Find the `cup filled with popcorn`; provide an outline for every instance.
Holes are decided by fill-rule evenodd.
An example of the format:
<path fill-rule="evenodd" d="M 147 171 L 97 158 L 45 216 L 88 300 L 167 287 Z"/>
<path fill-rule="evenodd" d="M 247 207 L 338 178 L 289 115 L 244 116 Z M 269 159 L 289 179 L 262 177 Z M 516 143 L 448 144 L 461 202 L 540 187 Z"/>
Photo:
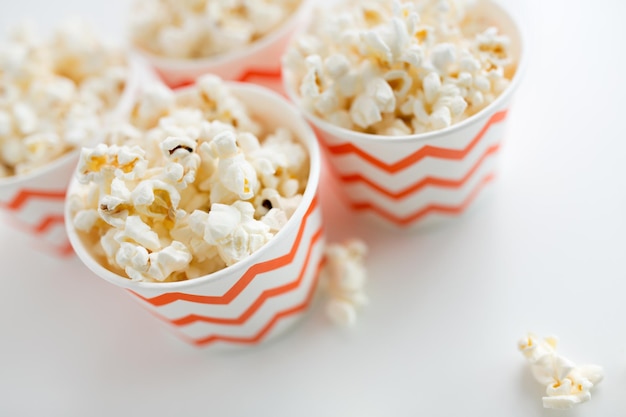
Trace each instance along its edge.
<path fill-rule="evenodd" d="M 342 192 L 352 209 L 367 219 L 402 229 L 437 223 L 462 213 L 494 178 L 496 161 L 512 96 L 522 76 L 524 48 L 522 34 L 516 21 L 499 4 L 486 0 L 429 0 L 357 1 L 345 0 L 334 5 L 332 11 L 318 10 L 305 31 L 294 39 L 283 59 L 283 75 L 286 91 L 316 130 Z"/>
<path fill-rule="evenodd" d="M 61 255 L 72 253 L 63 224 L 63 209 L 66 189 L 78 159 L 80 147 L 97 142 L 105 124 L 122 117 L 132 104 L 133 74 L 125 53 L 103 43 L 84 21 L 69 21 L 62 25 L 49 37 L 43 38 L 38 35 L 33 25 L 25 24 L 15 27 L 0 46 L 0 211 L 8 225 L 17 227 L 34 237 L 33 246 Z"/>
<path fill-rule="evenodd" d="M 280 59 L 290 38 L 306 10 L 307 0 L 257 0 L 235 1 L 209 0 L 136 0 L 133 5 L 130 24 L 130 39 L 135 48 L 151 65 L 164 82 L 172 88 L 192 83 L 199 75 L 210 73 L 217 75 L 225 80 L 242 81 L 260 84 L 280 92 L 282 88 L 280 77 Z"/>
<path fill-rule="evenodd" d="M 317 197 L 320 168 L 319 148 L 312 130 L 291 104 L 276 94 L 262 87 L 244 83 L 225 82 L 212 74 L 199 77 L 195 85 L 173 92 L 163 85 L 156 85 L 142 93 L 132 113 L 130 123 L 111 132 L 103 144 L 83 150 L 66 202 L 66 224 L 71 242 L 78 256 L 92 272 L 127 291 L 184 340 L 196 346 L 249 346 L 277 336 L 304 314 L 314 295 L 323 251 L 321 212 Z"/>

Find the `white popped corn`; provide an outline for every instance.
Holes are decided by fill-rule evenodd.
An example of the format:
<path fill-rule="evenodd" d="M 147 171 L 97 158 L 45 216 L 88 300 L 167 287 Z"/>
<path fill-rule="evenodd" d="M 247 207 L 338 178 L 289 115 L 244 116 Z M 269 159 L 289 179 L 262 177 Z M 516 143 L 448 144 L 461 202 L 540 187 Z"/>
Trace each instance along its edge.
<path fill-rule="evenodd" d="M 546 394 L 543 398 L 543 404 L 544 408 L 563 409 L 569 409 L 580 403 L 588 401 L 591 397 L 591 390 L 603 379 L 604 373 L 602 368 L 597 365 L 586 365 L 578 366 L 566 358 L 556 353 L 557 340 L 553 336 L 541 340 L 534 335 L 530 334 L 519 341 L 518 347 L 531 364 L 531 371 L 536 380 L 546 387 Z"/>
<path fill-rule="evenodd" d="M 31 27 L 24 25 L 16 27 L 0 45 L 0 177 L 22 174 L 44 165 L 73 149 L 91 143 L 102 129 L 104 117 L 117 106 L 127 82 L 129 72 L 125 56 L 121 51 L 105 45 L 96 37 L 90 26 L 81 21 L 69 21 L 57 29 L 48 40 L 42 40 Z"/>
<path fill-rule="evenodd" d="M 516 62 L 510 50 L 510 39 L 494 26 L 499 22 L 488 22 L 481 16 L 475 16 L 471 2 L 458 0 L 371 0 L 361 1 L 347 0 L 336 4 L 331 10 L 318 10 L 306 32 L 295 39 L 283 58 L 283 66 L 287 70 L 290 87 L 304 107 L 313 114 L 341 127 L 365 133 L 393 136 L 415 134 L 446 128 L 471 116 L 490 104 L 509 84 L 516 70 Z"/>
<path fill-rule="evenodd" d="M 166 0 L 136 0 L 133 6 L 132 18 L 130 27 L 132 40 L 136 46 L 148 52 L 161 56 L 180 59 L 192 59 L 203 58 L 226 53 L 243 48 L 273 31 L 297 9 L 302 0 L 198 0 L 188 1 Z"/>
<path fill-rule="evenodd" d="M 301 201 L 309 173 L 309 159 L 306 149 L 284 128 L 269 130 L 257 121 L 219 78 L 208 74 L 200 78 L 195 86 L 170 96 L 161 86 L 155 86 L 140 97 L 131 115 L 131 125 L 113 127 L 105 142 L 82 152 L 77 171 L 77 179 L 84 186 L 69 198 L 74 225 L 93 254 L 109 269 L 133 280 L 163 282 L 186 280 L 212 273 L 242 260 L 266 244 L 287 222 Z"/>
<path fill-rule="evenodd" d="M 329 295 L 329 300 L 326 306 L 326 314 L 334 323 L 344 326 L 353 325 L 356 321 L 358 309 L 369 302 L 364 290 L 366 279 L 366 271 L 363 263 L 367 248 L 361 240 L 350 240 L 342 244 L 331 244 L 326 247 L 326 263 L 321 273 L 321 277 Z"/>

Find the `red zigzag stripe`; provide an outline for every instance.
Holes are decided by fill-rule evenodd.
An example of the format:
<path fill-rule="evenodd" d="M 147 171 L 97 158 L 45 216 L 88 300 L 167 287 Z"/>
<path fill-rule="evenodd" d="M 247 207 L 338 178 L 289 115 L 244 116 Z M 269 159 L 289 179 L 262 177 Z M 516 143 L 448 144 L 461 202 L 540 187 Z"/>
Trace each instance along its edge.
<path fill-rule="evenodd" d="M 32 229 L 35 234 L 43 234 L 56 224 L 64 224 L 64 217 L 61 215 L 50 215 L 43 218 L 39 224 Z"/>
<path fill-rule="evenodd" d="M 467 198 L 459 206 L 447 206 L 436 204 L 431 204 L 408 216 L 404 217 L 400 217 L 381 208 L 369 202 L 355 203 L 352 206 L 354 210 L 361 211 L 370 210 L 389 221 L 400 226 L 404 226 L 418 221 L 429 214 L 434 213 L 438 213 L 450 215 L 457 215 L 463 212 L 475 198 L 484 186 L 494 179 L 494 174 L 490 173 L 484 177 Z"/>
<path fill-rule="evenodd" d="M 270 69 L 266 70 L 258 69 L 250 69 L 245 72 L 234 81 L 245 82 L 254 77 L 261 78 L 272 79 L 276 78 L 277 79 L 281 78 L 282 72 L 281 68 L 276 69 Z M 174 90 L 183 88 L 194 84 L 196 79 L 190 79 L 188 80 L 181 81 L 174 85 L 170 85 L 170 88 Z M 157 70 L 158 75 L 163 79 L 166 77 L 161 72 Z"/>
<path fill-rule="evenodd" d="M 394 163 L 389 164 L 378 159 L 350 143 L 346 143 L 338 145 L 326 145 L 329 152 L 335 155 L 354 154 L 373 165 L 391 174 L 401 171 L 409 167 L 427 157 L 454 160 L 462 160 L 476 145 L 482 138 L 493 124 L 499 123 L 505 119 L 507 115 L 508 110 L 504 110 L 495 113 L 465 149 L 459 150 L 434 147 L 429 145 L 424 146 L 414 153 Z"/>
<path fill-rule="evenodd" d="M 296 254 L 309 218 L 318 204 L 318 200 L 316 196 L 305 214 L 304 218 L 290 252 L 280 257 L 251 266 L 237 282 L 223 296 L 209 296 L 190 294 L 175 292 L 167 293 L 151 298 L 147 298 L 131 290 L 129 292 L 144 301 L 157 307 L 169 304 L 179 300 L 184 301 L 207 304 L 226 305 L 233 301 L 247 286 L 254 278 L 257 275 L 277 269 L 289 264 L 292 262 Z"/>
<path fill-rule="evenodd" d="M 367 178 L 359 174 L 355 174 L 343 176 L 339 179 L 347 183 L 361 183 L 394 200 L 400 200 L 416 193 L 428 186 L 457 189 L 462 187 L 480 167 L 486 158 L 498 151 L 500 145 L 492 145 L 486 151 L 468 172 L 461 178 L 457 180 L 446 179 L 434 177 L 426 177 L 418 182 L 400 191 L 394 192 L 389 190 Z"/>
<path fill-rule="evenodd" d="M 260 70 L 262 69 L 252 69 L 248 70 L 238 78 L 238 81 L 247 81 L 251 78 L 255 77 L 266 78 L 280 78 L 282 73 L 280 66 L 278 69 Z"/>
<path fill-rule="evenodd" d="M 27 201 L 31 199 L 58 200 L 65 200 L 65 191 L 51 191 L 33 190 L 25 189 L 19 191 L 9 202 L 5 203 L 0 202 L 0 206 L 5 207 L 10 210 L 16 211 L 26 204 Z"/>
<path fill-rule="evenodd" d="M 156 316 L 169 323 L 176 326 L 183 326 L 198 322 L 211 323 L 225 325 L 240 325 L 245 324 L 252 315 L 269 299 L 276 296 L 287 293 L 300 287 L 302 281 L 306 273 L 310 261 L 310 257 L 317 242 L 322 237 L 322 227 L 313 235 L 303 266 L 300 271 L 296 280 L 278 287 L 265 290 L 261 293 L 259 297 L 246 311 L 236 318 L 219 318 L 204 316 L 193 314 L 177 319 L 172 320 L 157 313 L 153 312 Z"/>
<path fill-rule="evenodd" d="M 32 234 L 36 236 L 43 235 L 47 232 L 54 226 L 59 224 L 64 225 L 64 218 L 60 215 L 50 215 L 42 218 L 42 219 L 37 225 L 31 225 L 24 222 L 14 215 L 7 219 L 13 227 L 26 233 Z M 73 249 L 67 238 L 63 238 L 60 242 L 49 242 L 44 239 L 35 241 L 35 245 L 39 248 L 47 252 L 51 252 L 61 257 L 65 257 L 73 254 Z"/>
<path fill-rule="evenodd" d="M 26 232 L 31 233 L 37 235 L 45 234 L 49 229 L 58 224 L 64 224 L 64 217 L 61 215 L 51 214 L 42 218 L 38 224 L 34 225 L 30 225 L 24 222 L 15 216 L 11 218 L 12 222 L 11 224 L 17 228 Z"/>
<path fill-rule="evenodd" d="M 202 339 L 192 340 L 192 343 L 198 346 L 203 346 L 220 341 L 244 344 L 255 344 L 262 340 L 269 331 L 282 319 L 303 312 L 308 306 L 313 298 L 319 277 L 319 270 L 323 264 L 320 263 L 311 286 L 308 292 L 306 299 L 301 303 L 295 306 L 277 313 L 268 323 L 264 328 L 255 335 L 250 337 L 240 337 L 217 335 L 213 335 Z"/>

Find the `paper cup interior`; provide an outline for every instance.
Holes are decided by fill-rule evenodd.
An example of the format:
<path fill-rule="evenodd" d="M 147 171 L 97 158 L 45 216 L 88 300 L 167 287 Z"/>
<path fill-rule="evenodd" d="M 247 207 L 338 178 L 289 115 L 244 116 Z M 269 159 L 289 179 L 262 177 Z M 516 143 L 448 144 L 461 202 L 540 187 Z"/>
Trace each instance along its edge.
<path fill-rule="evenodd" d="M 296 139 L 304 145 L 309 155 L 310 167 L 308 179 L 301 203 L 283 228 L 275 236 L 259 249 L 243 260 L 211 274 L 185 281 L 161 283 L 145 282 L 134 282 L 111 271 L 99 262 L 94 257 L 85 246 L 73 225 L 68 203 L 65 207 L 65 225 L 69 239 L 76 253 L 86 266 L 97 275 L 118 286 L 131 289 L 149 288 L 164 292 L 170 292 L 207 284 L 207 282 L 216 281 L 233 274 L 241 274 L 252 265 L 268 251 L 272 251 L 274 246 L 281 238 L 299 226 L 299 221 L 312 203 L 319 185 L 320 171 L 320 153 L 316 138 L 311 129 L 298 112 L 289 102 L 277 94 L 262 87 L 244 83 L 228 82 L 229 89 L 244 103 L 254 119 L 261 121 L 263 126 L 271 129 L 279 126 L 289 129 L 294 135 Z M 74 177 L 68 191 L 68 196 L 75 192 L 82 186 Z"/>

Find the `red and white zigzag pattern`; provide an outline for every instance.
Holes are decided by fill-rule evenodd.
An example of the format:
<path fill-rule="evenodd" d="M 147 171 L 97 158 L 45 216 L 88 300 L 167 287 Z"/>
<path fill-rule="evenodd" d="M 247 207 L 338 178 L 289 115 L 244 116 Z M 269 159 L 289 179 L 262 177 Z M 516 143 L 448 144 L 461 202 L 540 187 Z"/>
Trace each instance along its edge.
<path fill-rule="evenodd" d="M 293 231 L 293 236 L 282 235 L 281 255 L 264 259 L 250 267 L 239 276 L 189 288 L 184 292 L 160 293 L 156 290 L 129 291 L 153 314 L 168 324 L 184 340 L 196 346 L 206 346 L 220 342 L 230 345 L 251 345 L 267 339 L 294 321 L 309 305 L 313 296 L 322 261 L 323 247 L 323 237 L 320 208 L 316 197 L 308 209 L 298 229 Z"/>
<path fill-rule="evenodd" d="M 317 135 L 323 142 L 332 166 L 353 209 L 376 217 L 399 227 L 413 226 L 421 222 L 431 215 L 458 215 L 464 211 L 494 177 L 494 156 L 498 151 L 504 121 L 507 115 L 507 109 L 495 113 L 482 124 L 476 124 L 473 134 L 470 127 L 463 131 L 471 134 L 460 134 L 461 130 L 454 131 L 447 135 L 436 139 L 436 147 L 426 140 L 415 144 L 407 154 L 407 145 L 391 142 L 381 145 L 376 149 L 367 150 L 355 143 L 347 142 L 317 128 Z M 398 159 L 394 154 L 402 154 Z"/>
<path fill-rule="evenodd" d="M 65 234 L 63 211 L 66 189 L 57 190 L 29 188 L 20 188 L 7 196 L 3 196 L 0 200 L 0 207 L 5 213 L 5 220 L 11 225 L 36 237 L 38 246 L 61 256 L 67 256 L 73 253 L 71 246 Z"/>

